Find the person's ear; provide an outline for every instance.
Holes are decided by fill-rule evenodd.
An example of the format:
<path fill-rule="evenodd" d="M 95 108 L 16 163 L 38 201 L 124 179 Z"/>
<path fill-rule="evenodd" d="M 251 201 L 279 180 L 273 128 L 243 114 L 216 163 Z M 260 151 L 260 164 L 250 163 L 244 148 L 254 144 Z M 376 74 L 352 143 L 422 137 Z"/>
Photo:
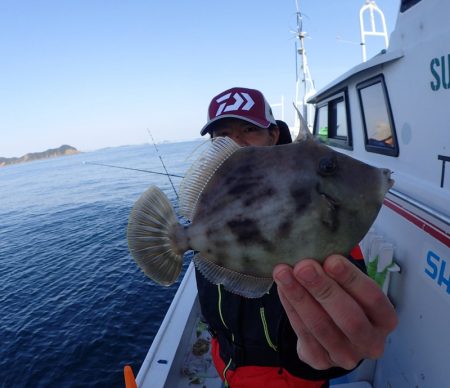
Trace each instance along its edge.
<path fill-rule="evenodd" d="M 276 145 L 278 142 L 280 134 L 280 131 L 278 126 L 274 126 L 269 130 L 269 134 L 271 141 L 271 145 Z"/>

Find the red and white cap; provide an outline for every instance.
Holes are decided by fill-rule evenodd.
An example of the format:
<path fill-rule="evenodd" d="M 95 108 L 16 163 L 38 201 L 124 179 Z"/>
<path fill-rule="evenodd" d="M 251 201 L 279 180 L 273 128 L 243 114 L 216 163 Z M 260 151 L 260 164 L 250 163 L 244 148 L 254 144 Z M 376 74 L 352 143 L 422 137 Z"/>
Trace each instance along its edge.
<path fill-rule="evenodd" d="M 267 128 L 272 124 L 277 124 L 272 112 L 271 108 L 261 92 L 257 90 L 239 87 L 235 87 L 227 90 L 214 97 L 211 101 L 208 109 L 207 124 L 201 129 L 200 133 L 202 136 L 211 131 L 211 124 L 223 118 L 237 118 L 251 123 L 263 128 Z"/>

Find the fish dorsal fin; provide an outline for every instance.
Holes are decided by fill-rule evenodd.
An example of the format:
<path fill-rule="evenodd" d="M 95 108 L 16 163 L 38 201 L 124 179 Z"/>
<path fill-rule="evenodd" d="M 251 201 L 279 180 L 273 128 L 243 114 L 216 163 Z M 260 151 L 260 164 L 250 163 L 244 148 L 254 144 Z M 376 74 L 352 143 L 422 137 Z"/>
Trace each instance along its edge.
<path fill-rule="evenodd" d="M 259 298 L 268 292 L 272 286 L 273 280 L 272 278 L 267 278 L 257 277 L 240 273 L 220 266 L 212 262 L 198 254 L 196 254 L 193 260 L 196 267 L 208 281 L 214 284 L 222 284 L 227 291 L 234 293 L 247 298 Z"/>
<path fill-rule="evenodd" d="M 308 128 L 308 125 L 306 121 L 297 106 L 294 103 L 294 107 L 297 112 L 297 113 L 299 120 L 300 125 L 298 134 L 294 142 L 298 142 L 306 140 L 312 140 L 313 138 L 312 134 L 311 133 Z"/>
<path fill-rule="evenodd" d="M 211 146 L 206 149 L 192 165 L 186 174 L 180 186 L 180 213 L 189 220 L 192 220 L 197 204 L 199 198 L 204 189 L 211 178 L 217 170 L 234 152 L 241 148 L 238 144 L 228 137 L 219 137 L 212 140 Z"/>

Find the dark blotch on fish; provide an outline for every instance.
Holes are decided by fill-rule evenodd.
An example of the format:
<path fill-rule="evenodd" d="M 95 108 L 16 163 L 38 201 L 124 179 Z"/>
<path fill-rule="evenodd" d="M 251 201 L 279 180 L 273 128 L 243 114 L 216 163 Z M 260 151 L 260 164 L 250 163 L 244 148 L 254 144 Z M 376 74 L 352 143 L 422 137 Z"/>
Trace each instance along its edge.
<path fill-rule="evenodd" d="M 254 243 L 255 236 L 261 236 L 260 230 L 259 230 L 256 222 L 248 218 L 243 219 L 235 219 L 228 222 L 227 221 L 227 225 L 240 243 L 249 244 Z M 257 237 L 258 241 L 261 237 Z"/>
<path fill-rule="evenodd" d="M 232 196 L 236 196 L 241 195 L 246 193 L 254 188 L 254 184 L 249 182 L 246 183 L 238 184 L 231 187 L 229 191 L 228 190 L 228 194 Z"/>
<path fill-rule="evenodd" d="M 272 243 L 263 236 L 258 226 L 258 223 L 251 219 L 247 218 L 241 219 L 235 219 L 228 222 L 227 221 L 227 225 L 235 236 L 237 240 L 240 244 L 247 245 L 262 245 L 265 250 L 269 251 L 273 250 Z"/>
<path fill-rule="evenodd" d="M 295 213 L 298 215 L 304 212 L 304 210 L 308 207 L 311 202 L 311 192 L 306 190 L 304 186 L 295 184 L 293 184 L 290 188 L 290 194 L 293 200 L 293 202 L 295 206 Z"/>
<path fill-rule="evenodd" d="M 278 227 L 278 231 L 277 235 L 280 239 L 281 238 L 288 236 L 291 233 L 293 225 L 292 220 L 290 219 L 286 220 L 283 220 Z"/>
<path fill-rule="evenodd" d="M 250 206 L 253 204 L 257 203 L 262 200 L 268 198 L 266 199 L 273 197 L 276 193 L 276 191 L 274 187 L 269 187 L 261 189 L 263 190 L 258 190 L 258 186 L 256 186 L 256 191 L 254 186 L 253 185 L 254 189 L 253 190 L 254 192 L 250 195 L 243 201 L 243 205 L 246 207 Z"/>

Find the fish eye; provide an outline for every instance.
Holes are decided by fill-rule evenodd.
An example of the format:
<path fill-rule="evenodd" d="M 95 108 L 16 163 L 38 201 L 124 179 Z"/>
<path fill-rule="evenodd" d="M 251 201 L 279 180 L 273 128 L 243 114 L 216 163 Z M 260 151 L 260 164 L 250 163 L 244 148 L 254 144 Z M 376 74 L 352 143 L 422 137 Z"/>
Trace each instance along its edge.
<path fill-rule="evenodd" d="M 337 160 L 335 156 L 330 156 L 332 157 L 325 157 L 320 160 L 319 165 L 319 174 L 324 176 L 331 175 L 336 171 L 338 164 L 337 165 Z"/>

